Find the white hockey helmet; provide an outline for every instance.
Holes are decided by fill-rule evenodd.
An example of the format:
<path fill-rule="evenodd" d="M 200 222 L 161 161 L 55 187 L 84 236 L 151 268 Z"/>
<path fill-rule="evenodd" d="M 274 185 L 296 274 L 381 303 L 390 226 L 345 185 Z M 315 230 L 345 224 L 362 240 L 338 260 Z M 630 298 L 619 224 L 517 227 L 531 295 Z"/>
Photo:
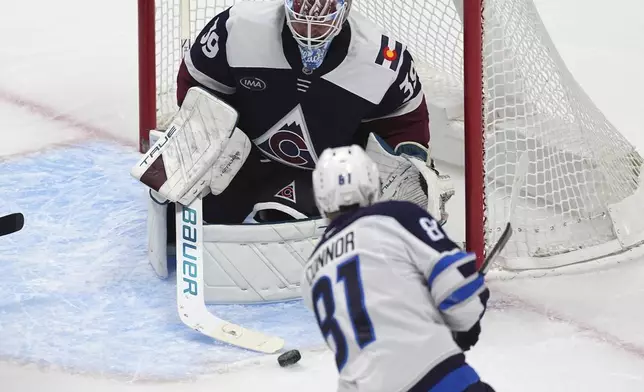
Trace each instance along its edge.
<path fill-rule="evenodd" d="M 305 69 L 314 69 L 320 66 L 332 39 L 339 34 L 348 15 L 351 0 L 285 0 L 286 22 L 292 34 L 300 48 Z"/>
<path fill-rule="evenodd" d="M 358 205 L 362 207 L 371 205 L 378 199 L 380 192 L 380 185 L 379 172 L 377 166 L 361 147 L 356 145 L 346 147 L 330 148 L 323 151 L 313 173 L 313 187 L 316 204 L 320 213 L 325 217 L 332 213 L 339 212 L 345 207 Z"/>

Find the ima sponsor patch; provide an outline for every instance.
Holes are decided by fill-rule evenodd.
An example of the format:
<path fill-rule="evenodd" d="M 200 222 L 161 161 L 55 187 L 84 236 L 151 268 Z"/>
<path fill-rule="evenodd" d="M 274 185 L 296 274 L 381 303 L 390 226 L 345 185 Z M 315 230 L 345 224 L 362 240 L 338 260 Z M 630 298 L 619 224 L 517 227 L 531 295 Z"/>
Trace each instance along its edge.
<path fill-rule="evenodd" d="M 259 78 L 255 77 L 252 77 L 248 76 L 250 77 L 245 77 L 243 78 L 239 81 L 240 85 L 251 91 L 262 91 L 266 89 L 267 85 L 265 81 Z"/>
<path fill-rule="evenodd" d="M 391 70 L 396 71 L 398 68 L 402 54 L 404 49 L 402 43 L 383 35 L 381 38 L 381 46 L 377 57 L 375 61 L 377 65 L 382 65 L 390 68 Z"/>

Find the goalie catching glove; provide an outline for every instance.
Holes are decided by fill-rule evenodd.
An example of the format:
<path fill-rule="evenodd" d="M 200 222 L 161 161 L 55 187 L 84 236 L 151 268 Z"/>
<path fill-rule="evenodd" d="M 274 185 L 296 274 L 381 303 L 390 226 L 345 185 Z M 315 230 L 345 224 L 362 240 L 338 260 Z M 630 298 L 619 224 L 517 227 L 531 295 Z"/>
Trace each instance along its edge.
<path fill-rule="evenodd" d="M 455 193 L 450 177 L 446 175 L 439 175 L 433 166 L 428 149 L 417 143 L 409 142 L 400 143 L 394 150 L 376 135 L 370 134 L 365 151 L 377 165 L 379 170 L 382 185 L 381 194 L 381 200 L 403 200 L 415 203 L 437 218 L 442 226 L 447 220 L 446 203 Z"/>
<path fill-rule="evenodd" d="M 244 163 L 250 153 L 251 145 L 247 136 L 236 127 L 238 114 L 235 109 L 201 88 L 194 87 L 189 90 L 181 107 L 173 118 L 167 131 L 150 149 L 131 170 L 131 175 L 155 191 L 155 199 L 160 202 L 168 200 L 186 205 L 190 204 L 194 199 L 211 192 L 216 196 L 225 190 Z"/>

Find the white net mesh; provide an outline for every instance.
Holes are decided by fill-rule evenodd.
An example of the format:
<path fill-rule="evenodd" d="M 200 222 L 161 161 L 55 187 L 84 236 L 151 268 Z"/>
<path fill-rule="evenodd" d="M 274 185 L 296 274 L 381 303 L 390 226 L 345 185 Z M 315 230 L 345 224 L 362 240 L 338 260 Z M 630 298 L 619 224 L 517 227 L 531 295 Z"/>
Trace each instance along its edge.
<path fill-rule="evenodd" d="M 602 245 L 618 243 L 604 248 L 603 253 L 615 252 L 633 244 L 620 236 L 626 228 L 639 227 L 635 222 L 617 220 L 611 212 L 627 198 L 644 200 L 638 189 L 641 158 L 634 148 L 604 117 L 578 85 L 561 60 L 531 0 L 486 0 L 482 17 L 484 32 L 483 70 L 484 74 L 486 229 L 488 243 L 495 241 L 508 216 L 510 197 L 516 164 L 523 153 L 528 154 L 530 164 L 514 215 L 515 234 L 506 249 L 507 268 L 541 268 L 572 263 L 600 255 L 583 251 Z M 353 0 L 352 12 L 359 12 L 408 45 L 415 59 L 430 104 L 447 109 L 448 121 L 444 126 L 462 130 L 463 74 L 463 51 L 462 0 Z M 218 12 L 233 4 L 235 0 L 156 0 L 156 65 L 158 118 L 161 123 L 176 110 L 175 91 L 176 76 L 182 55 L 182 38 L 193 39 L 203 25 Z M 432 122 L 432 134 L 442 126 Z"/>
<path fill-rule="evenodd" d="M 484 22 L 485 146 L 486 191 L 488 228 L 494 238 L 507 216 L 514 171 L 521 154 L 527 153 L 530 162 L 524 188 L 514 213 L 513 225 L 518 229 L 505 253 L 509 257 L 540 257 L 557 255 L 606 243 L 617 239 L 614 223 L 609 212 L 611 206 L 634 194 L 638 187 L 641 159 L 633 147 L 606 119 L 582 90 L 568 71 L 552 43 L 532 1 L 497 0 L 486 2 L 483 17 Z M 549 265 L 519 260 L 512 263 L 516 267 L 545 267 Z M 564 263 L 580 261 L 573 258 L 564 259 Z"/>

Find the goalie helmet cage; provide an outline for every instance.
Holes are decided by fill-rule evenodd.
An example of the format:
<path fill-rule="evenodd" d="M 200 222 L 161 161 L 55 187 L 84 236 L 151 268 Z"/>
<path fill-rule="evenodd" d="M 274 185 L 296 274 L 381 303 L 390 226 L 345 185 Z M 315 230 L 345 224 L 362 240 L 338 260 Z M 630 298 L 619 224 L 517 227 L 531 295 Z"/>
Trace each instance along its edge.
<path fill-rule="evenodd" d="M 644 221 L 634 214 L 644 202 L 644 191 L 639 187 L 642 159 L 632 144 L 604 117 L 570 74 L 550 38 L 532 0 L 352 0 L 352 12 L 359 12 L 409 47 L 424 86 L 430 112 L 433 142 L 442 150 L 450 150 L 450 155 L 463 157 L 466 187 L 466 245 L 480 256 L 499 238 L 510 213 L 510 198 L 515 170 L 522 155 L 528 153 L 529 165 L 512 216 L 514 234 L 500 258 L 499 268 L 510 270 L 546 269 L 595 259 L 620 252 L 639 244 L 644 237 Z M 231 0 L 139 0 L 140 136 L 142 152 L 146 149 L 149 129 L 162 129 L 176 109 L 176 77 L 183 53 L 207 21 L 237 1 Z M 439 140 L 443 134 L 460 140 L 459 152 L 453 152 Z"/>

